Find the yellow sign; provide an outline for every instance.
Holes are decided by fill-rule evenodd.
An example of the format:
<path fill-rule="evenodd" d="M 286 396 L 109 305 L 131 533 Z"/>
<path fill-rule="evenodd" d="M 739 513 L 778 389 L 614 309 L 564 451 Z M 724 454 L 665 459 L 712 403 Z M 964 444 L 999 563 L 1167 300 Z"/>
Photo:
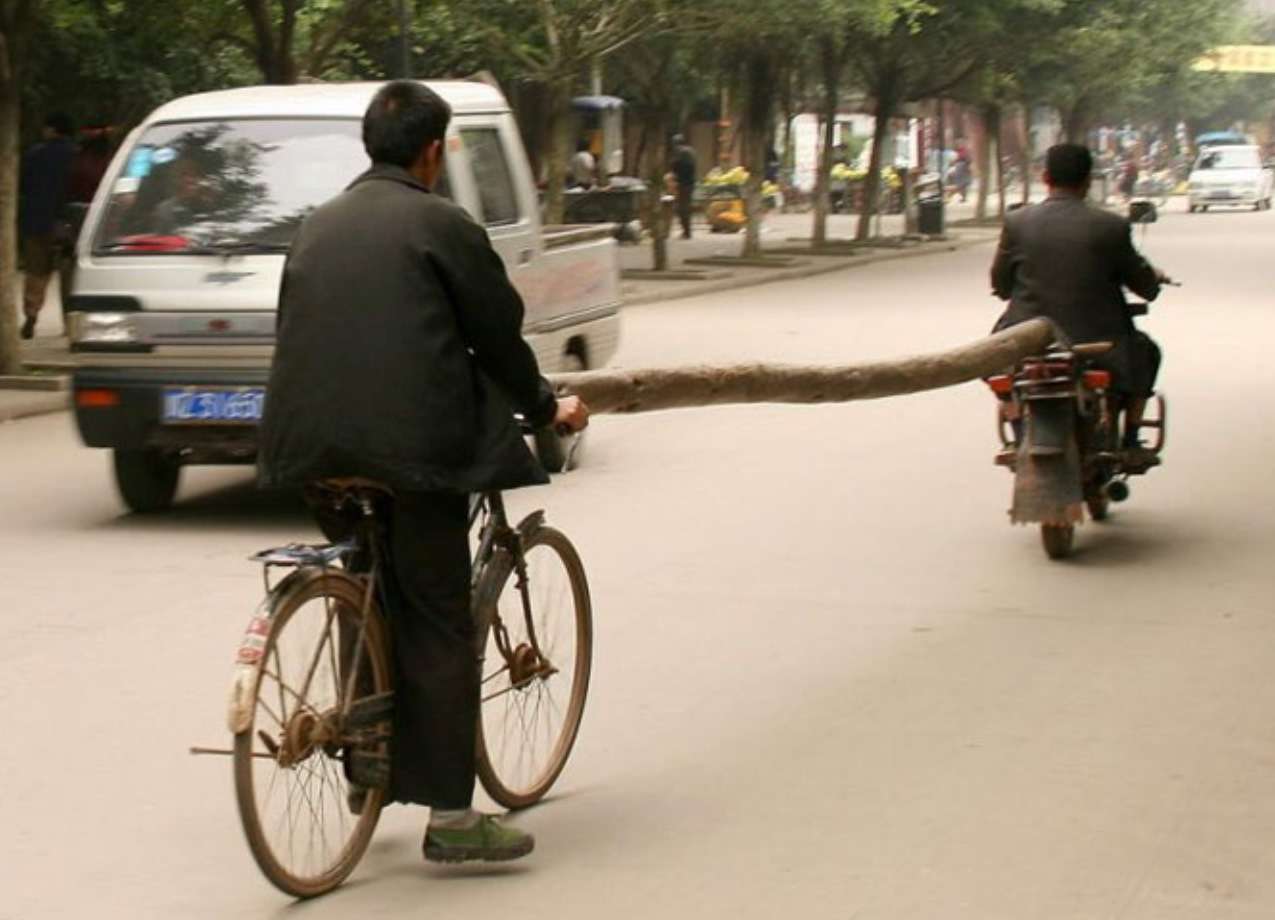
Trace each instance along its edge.
<path fill-rule="evenodd" d="M 1209 72 L 1250 73 L 1275 73 L 1275 46 L 1245 45 L 1219 46 L 1206 54 L 1195 62 L 1193 70 Z"/>

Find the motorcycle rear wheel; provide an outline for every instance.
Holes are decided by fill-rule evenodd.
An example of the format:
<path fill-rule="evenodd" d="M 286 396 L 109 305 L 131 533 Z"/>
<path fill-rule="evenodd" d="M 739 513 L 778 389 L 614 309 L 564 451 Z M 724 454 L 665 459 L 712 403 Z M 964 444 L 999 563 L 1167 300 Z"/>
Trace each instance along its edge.
<path fill-rule="evenodd" d="M 1041 524 L 1041 531 L 1042 542 L 1046 553 L 1050 559 L 1060 559 L 1068 557 L 1073 549 L 1075 526 L 1071 525 L 1059 525 Z"/>

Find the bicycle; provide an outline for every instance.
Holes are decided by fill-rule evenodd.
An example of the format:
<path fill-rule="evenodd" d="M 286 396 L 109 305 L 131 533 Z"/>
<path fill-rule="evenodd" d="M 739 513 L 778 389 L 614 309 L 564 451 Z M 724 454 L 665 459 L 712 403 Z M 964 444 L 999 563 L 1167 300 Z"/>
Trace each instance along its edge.
<path fill-rule="evenodd" d="M 352 872 L 370 842 L 387 792 L 393 729 L 393 681 L 382 570 L 386 562 L 381 520 L 391 494 L 383 486 L 358 478 L 318 484 L 311 498 L 356 521 L 353 537 L 333 544 L 291 544 L 258 552 L 267 592 L 240 645 L 228 719 L 235 743 L 232 752 L 238 809 L 252 855 L 267 879 L 286 894 L 305 899 L 332 891 Z M 482 694 L 477 756 L 478 778 L 493 800 L 511 810 L 539 802 L 562 773 L 580 727 L 591 669 L 592 619 L 588 586 L 581 558 L 565 535 L 546 524 L 541 510 L 510 527 L 501 494 L 492 491 L 471 500 L 469 526 L 479 537 L 471 572 Z M 270 573 L 279 567 L 293 570 L 272 586 Z"/>

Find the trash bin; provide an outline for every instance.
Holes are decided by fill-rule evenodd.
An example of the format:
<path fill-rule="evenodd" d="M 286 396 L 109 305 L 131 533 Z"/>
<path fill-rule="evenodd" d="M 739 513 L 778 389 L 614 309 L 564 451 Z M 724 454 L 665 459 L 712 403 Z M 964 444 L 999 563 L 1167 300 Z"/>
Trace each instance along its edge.
<path fill-rule="evenodd" d="M 918 200 L 918 232 L 925 235 L 938 236 L 944 234 L 944 203 L 941 197 L 930 197 Z"/>

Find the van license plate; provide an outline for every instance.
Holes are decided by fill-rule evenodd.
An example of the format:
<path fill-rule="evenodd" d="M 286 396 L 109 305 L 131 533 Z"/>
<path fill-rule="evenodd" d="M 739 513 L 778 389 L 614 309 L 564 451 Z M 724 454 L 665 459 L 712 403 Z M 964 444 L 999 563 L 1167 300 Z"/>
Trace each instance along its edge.
<path fill-rule="evenodd" d="M 256 424 L 260 422 L 265 398 L 265 389 L 261 387 L 167 387 L 162 391 L 161 421 L 165 424 Z"/>

